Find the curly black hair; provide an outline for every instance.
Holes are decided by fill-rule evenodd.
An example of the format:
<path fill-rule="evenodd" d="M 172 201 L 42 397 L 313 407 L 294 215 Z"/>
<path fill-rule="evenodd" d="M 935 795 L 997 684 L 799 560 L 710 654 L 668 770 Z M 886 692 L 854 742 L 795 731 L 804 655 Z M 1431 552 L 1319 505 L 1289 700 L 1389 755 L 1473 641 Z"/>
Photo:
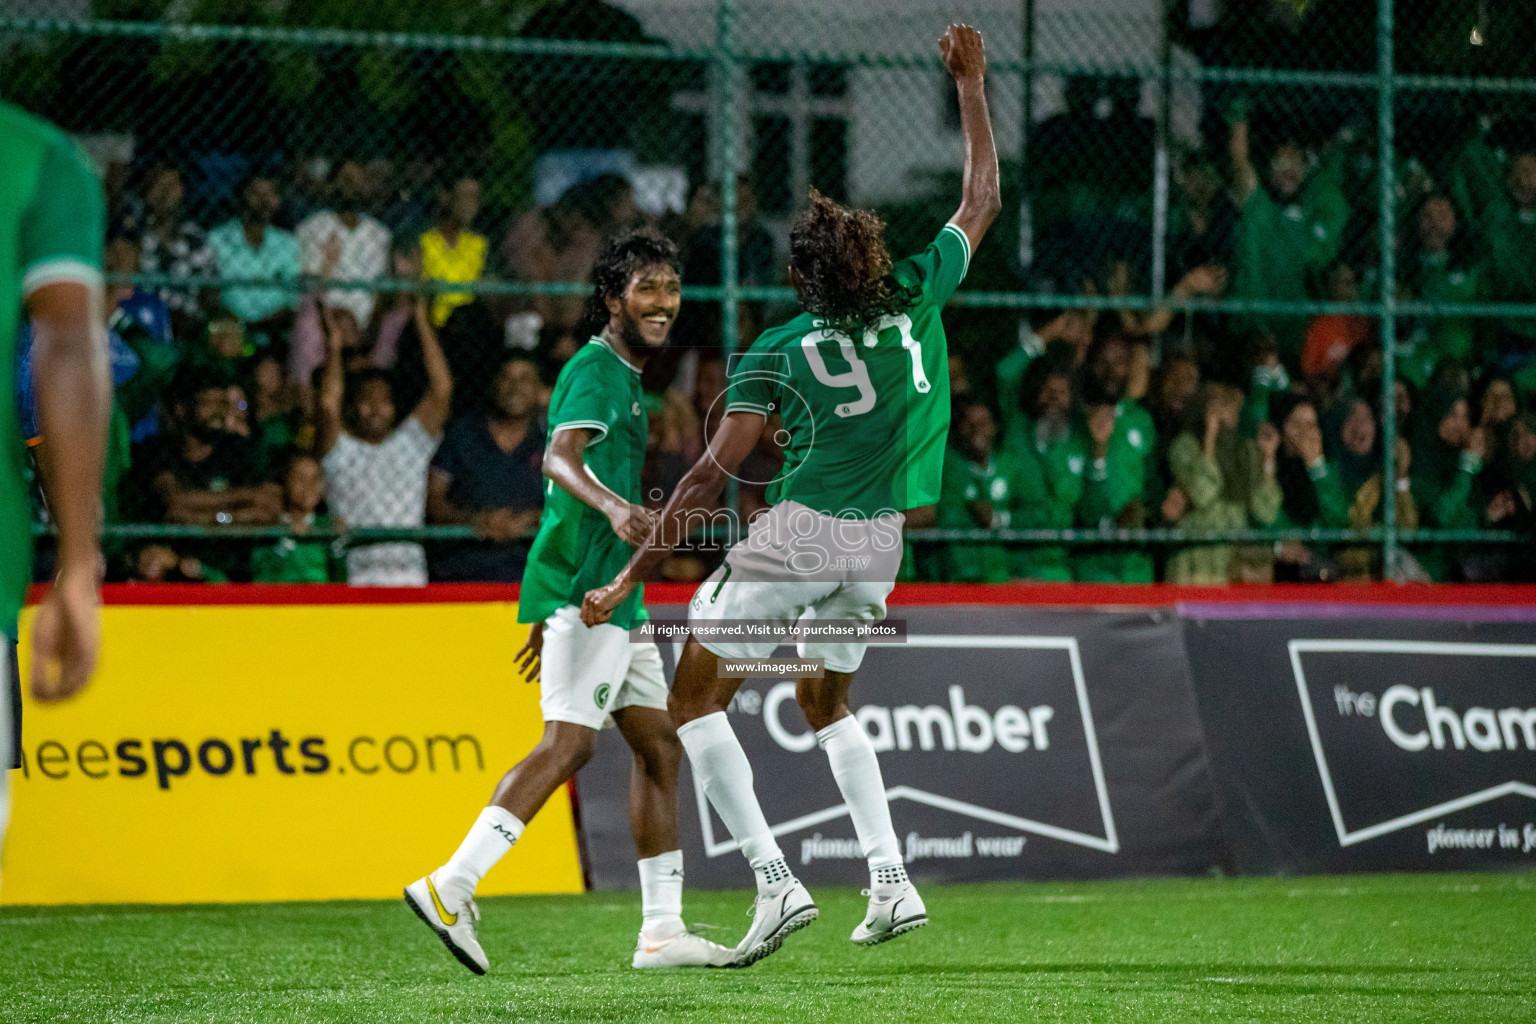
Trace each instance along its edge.
<path fill-rule="evenodd" d="M 664 264 L 681 274 L 678 251 L 674 242 L 659 233 L 646 228 L 613 237 L 606 241 L 595 262 L 592 270 L 593 288 L 581 327 L 584 334 L 599 334 L 610 319 L 607 299 L 622 297 L 633 275 L 642 268 Z"/>
<path fill-rule="evenodd" d="M 885 245 L 885 223 L 872 212 L 848 209 L 812 189 L 808 208 L 797 218 L 790 235 L 791 265 L 800 273 L 799 296 L 804 310 L 827 321 L 834 330 L 854 336 L 874 327 L 882 317 L 902 313 L 911 307 L 915 295 L 890 275 L 892 261 Z"/>

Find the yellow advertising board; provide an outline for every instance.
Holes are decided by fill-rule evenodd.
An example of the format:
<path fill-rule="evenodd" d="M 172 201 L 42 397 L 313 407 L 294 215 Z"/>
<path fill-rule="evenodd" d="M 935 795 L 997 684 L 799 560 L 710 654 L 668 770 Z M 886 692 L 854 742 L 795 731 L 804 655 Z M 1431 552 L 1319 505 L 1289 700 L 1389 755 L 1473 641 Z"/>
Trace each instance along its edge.
<path fill-rule="evenodd" d="M 514 674 L 513 655 L 527 637 L 513 603 L 111 606 L 104 609 L 101 671 L 85 694 L 60 706 L 25 705 L 23 768 L 12 772 L 13 815 L 0 874 L 0 904 L 118 903 L 173 903 L 385 898 L 448 859 L 503 773 L 534 746 L 541 732 L 537 688 Z M 481 894 L 580 892 L 582 882 L 572 808 L 562 788 L 530 826 L 511 854 L 482 882 Z"/>

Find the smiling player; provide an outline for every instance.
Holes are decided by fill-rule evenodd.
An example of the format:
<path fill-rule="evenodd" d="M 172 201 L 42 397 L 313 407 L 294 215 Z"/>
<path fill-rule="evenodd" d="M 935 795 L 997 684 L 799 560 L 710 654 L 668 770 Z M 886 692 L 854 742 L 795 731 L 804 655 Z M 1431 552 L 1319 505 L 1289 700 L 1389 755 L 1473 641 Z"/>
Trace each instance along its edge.
<path fill-rule="evenodd" d="M 615 607 L 609 623 L 583 626 L 578 609 L 585 593 L 619 573 L 652 526 L 653 515 L 641 505 L 641 471 L 648 432 L 640 381 L 643 364 L 665 344 L 680 307 L 681 286 L 672 242 L 644 231 L 608 242 L 594 266 L 588 323 L 605 325 L 561 370 L 549 407 L 550 439 L 542 467 L 548 480 L 546 504 L 522 584 L 518 620 L 533 624 L 528 644 L 517 658 L 529 678 L 540 677 L 545 732 L 535 750 L 507 773 L 454 856 L 443 866 L 406 888 L 405 900 L 462 964 L 481 975 L 489 964 L 477 937 L 478 910 L 472 897 L 479 880 L 512 846 L 551 794 L 591 759 L 598 730 L 610 715 L 635 755 L 630 797 L 631 827 L 639 855 L 644 920 L 632 962 L 634 967 L 724 966 L 735 952 L 688 932 L 680 915 L 683 877 L 675 791 L 682 749 L 667 710 L 667 687 L 655 643 L 630 644 L 629 627 L 647 618 L 639 586 Z"/>
<path fill-rule="evenodd" d="M 782 415 L 785 468 L 767 494 L 773 506 L 728 553 L 725 564 L 701 586 L 690 605 L 691 636 L 677 667 L 670 706 L 693 770 L 754 871 L 758 886 L 752 927 L 737 948 L 736 964 L 743 967 L 777 950 L 786 935 L 814 921 L 819 910 L 790 870 L 757 802 L 750 764 L 724 712 L 741 680 L 718 678 L 718 658 L 768 658 L 776 641 L 736 643 L 696 636 L 704 624 L 764 618 L 786 626 L 806 618 L 876 622 L 883 619 L 901 557 L 902 511 L 937 501 L 949 416 L 947 345 L 940 312 L 966 273 L 971 254 L 1000 210 L 998 167 L 984 91 L 985 61 L 980 32 L 953 24 L 939 43 L 944 62 L 957 84 L 966 154 L 961 206 L 923 253 L 891 266 L 879 218 L 816 195 L 792 230 L 790 275 L 804 312 L 758 338 L 731 376 L 722 423 L 703 456 L 678 485 L 656 531 L 612 583 L 586 596 L 582 612 L 589 625 L 623 609 L 646 572 L 686 530 L 688 510 L 708 507 L 758 439 L 770 414 Z M 872 873 L 868 913 L 850 938 L 861 946 L 881 943 L 928 922 L 925 905 L 906 875 L 875 750 L 846 703 L 853 675 L 863 660 L 864 642 L 801 643 L 800 656 L 824 659 L 824 677 L 802 678 L 796 696 L 828 758 Z"/>

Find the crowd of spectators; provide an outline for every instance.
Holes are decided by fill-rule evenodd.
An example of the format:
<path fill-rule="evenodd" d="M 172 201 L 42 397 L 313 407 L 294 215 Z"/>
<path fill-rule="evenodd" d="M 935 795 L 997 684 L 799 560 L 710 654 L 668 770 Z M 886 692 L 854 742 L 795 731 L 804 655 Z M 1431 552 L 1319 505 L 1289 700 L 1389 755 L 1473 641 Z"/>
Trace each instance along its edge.
<path fill-rule="evenodd" d="M 609 173 L 578 183 L 551 205 L 506 220 L 497 245 L 487 238 L 477 179 L 436 177 L 413 166 L 396 176 L 387 162 L 346 160 L 322 172 L 312 160 L 287 173 L 255 171 L 204 206 L 227 214 L 193 218 L 181 168 L 157 162 L 110 198 L 107 273 L 145 281 L 110 288 L 108 325 L 115 389 L 105 506 L 109 523 L 164 524 L 167 536 L 145 543 L 110 541 L 108 578 L 144 581 L 349 582 L 362 585 L 419 585 L 430 581 L 519 581 L 543 505 L 547 402 L 557 372 L 582 341 L 584 295 L 488 296 L 444 287 L 497 277 L 530 283 L 585 282 L 604 238 L 649 223 L 684 241 L 684 253 L 719 252 L 719 190 L 702 185 L 684 213 L 659 220 L 639 212 L 628 179 Z M 653 388 L 648 489 L 658 502 L 702 449 L 702 409 L 695 410 L 693 381 L 723 389 L 723 363 L 694 355 L 681 370 L 673 359 L 660 371 L 688 386 Z M 436 541 L 358 535 L 358 530 L 418 530 L 425 526 L 468 527 L 474 538 Z M 747 220 L 748 255 L 770 275 L 774 242 Z M 684 554 L 668 570 L 697 575 L 707 564 Z M 698 339 L 719 322 L 699 316 L 681 331 Z M 27 407 L 28 343 L 23 336 L 19 399 Z M 750 183 L 743 181 L 743 207 L 751 211 Z"/>
<path fill-rule="evenodd" d="M 111 546 L 112 579 L 421 584 L 425 581 L 517 581 L 543 504 L 544 411 L 555 374 L 584 340 L 581 294 L 490 295 L 444 287 L 494 278 L 534 283 L 583 282 L 605 237 L 649 222 L 679 241 L 687 285 L 719 283 L 720 201 L 715 184 L 696 186 L 683 213 L 646 215 L 625 177 L 604 173 L 488 231 L 478 180 L 349 159 L 332 167 L 255 173 L 225 191 L 227 217 L 191 218 L 181 170 L 156 163 L 112 200 L 108 272 L 165 276 L 111 290 L 110 333 L 116 389 L 106 506 L 110 520 L 208 528 L 176 538 Z M 939 505 L 910 515 L 910 525 L 958 529 L 1369 529 L 1380 524 L 1390 486 L 1399 527 L 1531 529 L 1536 488 L 1536 321 L 1414 315 L 1397 324 L 1396 480 L 1382 480 L 1382 356 L 1378 322 L 1362 315 L 1228 314 L 1081 309 L 1029 315 L 1017 336 L 952 351 L 953 425 Z M 1379 288 L 1378 268 L 1347 241 L 1360 235 L 1339 141 L 1251 143 L 1246 120 L 1234 117 L 1221 158 L 1194 152 L 1179 162 L 1167 249 L 1172 296 L 1354 301 Z M 1421 173 L 1402 197 L 1401 299 L 1536 302 L 1536 146 L 1497 148 L 1484 132 L 1452 156 L 1445 182 Z M 1380 577 L 1380 546 L 1362 542 L 1082 546 L 978 540 L 916 543 L 904 569 L 909 578 L 995 583 L 1019 580 L 1204 583 Z M 689 302 L 677 327 L 677 349 L 648 367 L 647 503 L 659 504 L 702 449 L 726 382 L 718 303 Z M 1495 580 L 1529 577 L 1532 566 L 1519 547 L 1410 545 L 1399 571 L 1408 579 Z M 783 284 L 783 245 L 759 220 L 751 180 L 738 181 L 741 278 L 748 285 Z M 1145 293 L 1145 267 L 1101 244 L 1057 281 L 1088 296 Z M 739 473 L 742 512 L 759 510 L 780 458 L 770 431 Z M 430 541 L 348 536 L 359 529 L 470 526 L 475 540 Z M 1079 197 L 1056 237 L 1072 243 L 1116 217 Z M 702 579 L 720 552 L 684 549 L 662 567 L 667 579 Z M 786 310 L 742 303 L 740 345 Z M 280 527 L 251 541 L 235 527 Z"/>
<path fill-rule="evenodd" d="M 1058 309 L 1035 316 L 993 370 L 970 365 L 955 396 L 955 432 L 937 524 L 952 527 L 1368 530 L 1381 525 L 1390 486 L 1399 530 L 1536 530 L 1536 322 L 1416 312 L 1395 321 L 1395 480 L 1383 482 L 1383 354 L 1379 320 L 1350 312 L 1175 313 L 1171 308 L 1143 312 Z M 1349 122 L 1329 137 L 1305 140 L 1275 124 L 1262 144 L 1251 134 L 1245 105 L 1234 102 L 1223 125 L 1225 151 L 1188 153 L 1177 167 L 1167 246 L 1173 296 L 1301 303 L 1373 301 L 1381 295 L 1377 186 L 1358 173 L 1360 137 Z M 1536 303 L 1536 131 L 1485 120 L 1430 162 L 1405 161 L 1396 196 L 1401 240 L 1395 288 L 1398 301 Z M 968 544 L 933 550 L 917 569 L 930 577 L 985 582 L 1025 579 L 1200 583 L 1381 578 L 1380 544 L 1291 542 L 1078 548 Z M 1115 181 L 1084 167 L 1038 243 L 1049 286 L 1090 296 L 1146 294 L 1145 268 L 1135 258 L 1139 212 L 1116 207 Z M 1536 567 L 1522 545 L 1409 543 L 1397 569 L 1401 578 L 1440 581 L 1497 581 L 1536 578 Z"/>

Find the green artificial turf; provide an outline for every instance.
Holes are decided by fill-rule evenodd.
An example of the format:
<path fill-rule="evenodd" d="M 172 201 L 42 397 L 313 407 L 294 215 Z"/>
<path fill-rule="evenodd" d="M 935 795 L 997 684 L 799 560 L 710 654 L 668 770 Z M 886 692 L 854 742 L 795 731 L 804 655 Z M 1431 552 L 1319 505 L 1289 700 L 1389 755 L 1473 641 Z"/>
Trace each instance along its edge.
<path fill-rule="evenodd" d="M 8 908 L 0 912 L 0 1021 L 676 1021 L 703 1022 L 1030 1021 L 1536 1021 L 1536 875 L 1509 874 L 983 885 L 925 888 L 933 924 L 884 946 L 863 950 L 846 941 L 864 902 L 855 890 L 819 890 L 822 918 L 766 960 L 746 970 L 636 972 L 627 967 L 637 926 L 638 898 L 626 895 L 486 899 L 481 937 L 493 963 L 486 978 L 470 976 L 400 902 L 176 907 Z M 722 926 L 720 937 L 733 941 L 746 929 L 746 893 L 687 893 L 686 917 Z"/>

